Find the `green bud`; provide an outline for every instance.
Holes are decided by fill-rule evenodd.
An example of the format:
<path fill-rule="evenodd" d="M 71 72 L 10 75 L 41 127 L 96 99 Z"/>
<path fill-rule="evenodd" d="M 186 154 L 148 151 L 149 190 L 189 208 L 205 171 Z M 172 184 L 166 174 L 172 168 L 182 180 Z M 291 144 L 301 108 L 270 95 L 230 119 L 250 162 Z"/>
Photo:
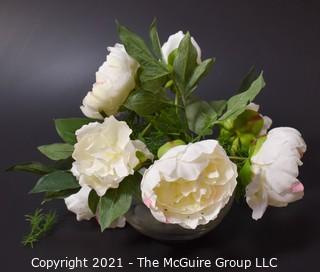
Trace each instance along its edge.
<path fill-rule="evenodd" d="M 161 158 L 167 151 L 176 146 L 183 145 L 187 144 L 183 141 L 179 139 L 178 139 L 170 142 L 168 142 L 166 143 L 159 148 L 157 154 L 158 158 Z"/>

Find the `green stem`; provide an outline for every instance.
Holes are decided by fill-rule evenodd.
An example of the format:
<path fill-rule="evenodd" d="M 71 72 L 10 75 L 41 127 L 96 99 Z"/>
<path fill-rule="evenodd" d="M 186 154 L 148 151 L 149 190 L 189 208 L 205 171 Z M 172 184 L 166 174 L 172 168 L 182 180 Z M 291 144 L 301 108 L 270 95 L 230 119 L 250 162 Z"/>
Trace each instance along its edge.
<path fill-rule="evenodd" d="M 234 156 L 230 156 L 228 157 L 232 160 L 245 160 L 248 158 L 244 157 Z"/>
<path fill-rule="evenodd" d="M 153 124 L 149 123 L 143 130 L 139 135 L 141 137 L 145 136 L 144 135 L 148 130 L 151 126 Z"/>

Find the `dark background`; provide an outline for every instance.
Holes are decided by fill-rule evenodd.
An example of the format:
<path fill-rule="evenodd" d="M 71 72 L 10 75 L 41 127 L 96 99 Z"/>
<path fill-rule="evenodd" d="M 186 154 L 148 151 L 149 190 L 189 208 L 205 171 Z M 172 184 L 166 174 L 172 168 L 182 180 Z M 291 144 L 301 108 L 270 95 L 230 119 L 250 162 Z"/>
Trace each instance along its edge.
<path fill-rule="evenodd" d="M 79 108 L 81 101 L 95 80 L 95 72 L 105 58 L 107 46 L 118 42 L 115 19 L 146 37 L 148 27 L 154 16 L 158 18 L 159 33 L 163 42 L 173 33 L 181 29 L 190 31 L 200 45 L 204 58 L 213 56 L 218 59 L 212 72 L 200 86 L 199 93 L 203 98 L 216 99 L 229 97 L 238 86 L 240 81 L 252 65 L 264 70 L 267 86 L 257 100 L 262 105 L 262 112 L 272 117 L 275 126 L 290 126 L 298 128 L 302 133 L 308 145 L 300 177 L 305 186 L 305 196 L 303 200 L 290 205 L 285 209 L 270 208 L 259 222 L 252 221 L 249 207 L 235 205 L 219 227 L 204 238 L 185 244 L 175 245 L 164 244 L 144 237 L 128 226 L 123 230 L 109 230 L 101 234 L 94 222 L 76 222 L 74 215 L 66 211 L 62 201 L 48 205 L 58 209 L 60 221 L 58 226 L 49 237 L 43 240 L 32 249 L 22 247 L 19 241 L 28 228 L 23 216 L 40 205 L 41 197 L 26 194 L 37 179 L 33 175 L 1 172 L 0 208 L 1 212 L 1 271 L 36 271 L 31 268 L 30 261 L 32 257 L 50 258 L 77 257 L 122 257 L 127 260 L 144 256 L 159 258 L 166 256 L 214 258 L 218 257 L 233 258 L 278 257 L 280 267 L 275 271 L 317 271 L 316 265 L 319 260 L 320 245 L 319 194 L 320 184 L 318 176 L 319 166 L 319 116 L 320 4 L 315 1 L 176 1 L 170 0 L 146 1 L 11 1 L 0 0 L 0 68 L 1 152 L 0 157 L 1 169 L 18 162 L 44 159 L 36 150 L 36 146 L 59 141 L 54 129 L 52 119 L 58 117 L 82 116 Z"/>

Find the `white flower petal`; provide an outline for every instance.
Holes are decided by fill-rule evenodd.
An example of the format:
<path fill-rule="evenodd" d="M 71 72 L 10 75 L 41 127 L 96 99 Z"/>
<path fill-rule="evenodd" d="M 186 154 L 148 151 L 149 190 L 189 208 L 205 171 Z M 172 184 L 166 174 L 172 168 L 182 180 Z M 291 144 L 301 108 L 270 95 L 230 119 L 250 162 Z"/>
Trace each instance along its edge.
<path fill-rule="evenodd" d="M 96 82 L 93 86 L 92 91 L 87 94 L 83 101 L 83 106 L 80 107 L 84 115 L 91 118 L 102 119 L 100 111 L 104 111 L 108 116 L 115 114 L 126 99 L 131 91 L 135 88 L 135 75 L 138 68 L 138 63 L 127 54 L 123 45 L 117 44 L 113 47 L 108 47 L 108 51 L 110 52 L 105 61 L 101 66 L 96 73 Z"/>
<path fill-rule="evenodd" d="M 248 205 L 253 209 L 253 218 L 258 219 L 262 217 L 268 205 L 278 207 L 284 207 L 293 202 L 302 198 L 304 193 L 303 184 L 296 179 L 299 173 L 298 166 L 302 165 L 300 160 L 303 154 L 306 150 L 306 145 L 301 135 L 296 129 L 283 127 L 280 127 L 270 130 L 265 141 L 256 155 L 251 158 L 253 177 L 251 182 L 246 189 L 246 198 Z"/>
<path fill-rule="evenodd" d="M 78 221 L 85 220 L 90 220 L 94 215 L 88 206 L 88 196 L 90 192 L 91 188 L 87 186 L 83 186 L 77 193 L 70 196 L 64 199 L 67 207 L 67 209 L 76 214 L 77 219 Z"/>
<path fill-rule="evenodd" d="M 194 229 L 199 225 L 206 224 L 217 217 L 221 209 L 227 204 L 231 197 L 236 186 L 236 181 L 237 175 L 236 166 L 230 161 L 222 147 L 214 140 L 206 140 L 201 142 L 180 146 L 176 146 L 171 149 L 144 172 L 143 178 L 141 183 L 142 199 L 153 215 L 158 221 L 169 224 L 178 224 L 185 228 Z M 217 171 L 219 175 L 209 175 L 213 171 Z"/>

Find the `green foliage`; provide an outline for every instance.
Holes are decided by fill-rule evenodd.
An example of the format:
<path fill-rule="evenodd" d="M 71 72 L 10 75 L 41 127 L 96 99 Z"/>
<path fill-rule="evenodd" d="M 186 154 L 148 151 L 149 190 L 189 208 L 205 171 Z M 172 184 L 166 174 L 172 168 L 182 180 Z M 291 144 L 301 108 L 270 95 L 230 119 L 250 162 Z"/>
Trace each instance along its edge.
<path fill-rule="evenodd" d="M 76 140 L 75 131 L 81 128 L 82 126 L 87 124 L 93 121 L 92 119 L 86 118 L 68 118 L 64 119 L 54 119 L 56 130 L 60 137 L 67 143 L 71 144 L 75 144 Z"/>
<path fill-rule="evenodd" d="M 263 77 L 263 73 L 261 72 L 258 78 L 252 82 L 252 83 L 249 88 L 245 91 L 230 98 L 227 102 L 227 107 L 226 111 L 218 120 L 223 121 L 227 119 L 233 119 L 240 115 L 244 110 L 245 112 L 246 107 L 249 103 L 253 101 L 253 100 L 262 89 L 265 85 L 265 83 Z"/>
<path fill-rule="evenodd" d="M 106 194 L 100 198 L 98 205 L 98 211 L 99 223 L 102 231 L 103 231 L 110 226 L 112 222 L 118 218 L 123 215 L 129 210 L 132 200 L 132 196 L 137 189 L 137 187 L 140 181 L 140 176 L 136 173 L 137 174 L 128 176 L 120 183 L 119 187 L 115 189 L 111 189 L 107 190 Z"/>
<path fill-rule="evenodd" d="M 73 189 L 68 189 L 55 192 L 49 192 L 45 193 L 44 200 L 43 198 L 42 204 L 43 204 L 52 200 L 61 199 L 63 199 L 69 197 L 69 196 L 77 193 L 80 189 L 80 187 Z"/>
<path fill-rule="evenodd" d="M 50 159 L 53 160 L 61 160 L 69 158 L 72 154 L 74 149 L 73 145 L 66 143 L 57 143 L 53 144 L 40 146 L 38 148 L 39 151 Z"/>
<path fill-rule="evenodd" d="M 30 232 L 23 238 L 22 243 L 25 246 L 29 246 L 33 248 L 35 243 L 37 242 L 43 237 L 50 232 L 57 221 L 57 217 L 55 212 L 51 212 L 45 213 L 40 209 L 38 209 L 34 212 L 35 213 L 30 215 L 26 215 L 26 221 L 29 222 L 30 226 Z"/>
<path fill-rule="evenodd" d="M 88 205 L 93 214 L 96 214 L 97 208 L 100 198 L 97 194 L 95 190 L 93 189 L 92 189 L 89 194 L 88 199 Z"/>
<path fill-rule="evenodd" d="M 208 74 L 215 60 L 213 59 L 207 59 L 197 66 L 195 68 L 190 79 L 187 84 L 186 92 L 186 96 L 189 96 L 199 82 L 204 76 Z"/>
<path fill-rule="evenodd" d="M 155 57 L 149 49 L 143 39 L 122 25 L 118 24 L 118 31 L 120 39 L 124 45 L 126 50 L 128 54 L 139 62 L 140 66 L 139 81 L 143 89 L 150 91 L 158 90 L 163 85 L 167 82 L 167 77 L 169 73 L 166 66 L 162 64 L 159 58 Z M 157 32 L 154 23 L 151 28 L 152 43 L 154 47 L 158 43 L 157 38 Z M 156 51 L 156 55 L 160 54 Z"/>
<path fill-rule="evenodd" d="M 217 113 L 214 109 L 208 102 L 199 100 L 193 100 L 193 102 L 192 102 L 186 106 L 186 115 L 188 123 L 189 129 L 198 135 L 201 136 L 212 134 L 212 128 L 214 123 L 217 119 Z"/>
<path fill-rule="evenodd" d="M 179 45 L 176 57 L 175 57 L 173 65 L 174 75 L 175 81 L 182 99 L 182 101 L 185 101 L 189 91 L 188 84 L 191 78 L 194 73 L 194 71 L 197 66 L 197 52 L 193 45 L 192 45 L 190 33 L 187 33 L 182 40 Z"/>
<path fill-rule="evenodd" d="M 154 53 L 158 59 L 162 60 L 162 54 L 161 45 L 157 29 L 157 24 L 155 19 L 154 19 L 150 27 L 150 29 L 149 33 L 152 46 Z"/>
<path fill-rule="evenodd" d="M 40 178 L 30 193 L 54 192 L 58 192 L 63 190 L 74 189 L 79 188 L 80 186 L 78 182 L 74 176 L 69 172 L 59 170 L 43 176 Z"/>
<path fill-rule="evenodd" d="M 156 93 L 154 93 L 147 91 L 141 90 L 137 90 L 134 92 L 132 92 L 125 103 L 125 107 L 137 113 L 138 115 L 143 116 L 150 115 L 161 110 L 169 101 L 165 95 L 165 93 L 160 91 Z"/>
<path fill-rule="evenodd" d="M 28 172 L 41 175 L 47 174 L 52 172 L 56 170 L 53 167 L 45 165 L 39 162 L 25 162 L 27 163 L 23 163 L 17 164 L 6 169 L 6 171 L 19 171 Z"/>

